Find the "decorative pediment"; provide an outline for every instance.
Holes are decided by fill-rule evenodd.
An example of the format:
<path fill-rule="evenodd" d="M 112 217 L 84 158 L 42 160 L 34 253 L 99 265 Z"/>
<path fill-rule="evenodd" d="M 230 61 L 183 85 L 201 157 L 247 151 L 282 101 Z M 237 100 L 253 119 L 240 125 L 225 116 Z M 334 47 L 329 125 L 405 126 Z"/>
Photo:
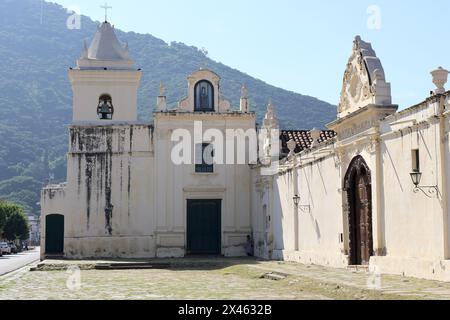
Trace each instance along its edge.
<path fill-rule="evenodd" d="M 347 68 L 344 75 L 343 84 L 340 103 L 338 109 L 338 117 L 342 118 L 368 105 L 391 105 L 392 101 L 391 96 L 391 89 L 390 84 L 386 82 L 384 70 L 381 63 L 372 47 L 370 43 L 364 42 L 358 35 L 354 41 L 352 54 L 348 61 Z"/>
<path fill-rule="evenodd" d="M 213 101 L 211 103 L 211 111 L 217 113 L 224 113 L 228 112 L 231 108 L 230 102 L 222 98 L 220 90 L 220 77 L 214 72 L 210 70 L 204 69 L 200 69 L 188 77 L 188 93 L 187 97 L 182 100 L 178 103 L 178 111 L 194 112 L 196 105 L 196 85 L 200 82 L 206 81 L 211 85 L 212 89 L 209 93 L 212 97 Z"/>

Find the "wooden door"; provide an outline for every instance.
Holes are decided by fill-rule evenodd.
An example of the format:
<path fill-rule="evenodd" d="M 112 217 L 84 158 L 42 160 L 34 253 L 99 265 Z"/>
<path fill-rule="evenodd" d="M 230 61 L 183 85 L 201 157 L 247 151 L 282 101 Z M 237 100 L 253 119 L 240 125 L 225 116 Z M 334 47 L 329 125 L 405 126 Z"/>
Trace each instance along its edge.
<path fill-rule="evenodd" d="M 45 244 L 45 254 L 64 254 L 64 215 L 54 214 L 46 216 Z"/>
<path fill-rule="evenodd" d="M 364 176 L 357 176 L 356 205 L 356 210 L 359 217 L 359 253 L 358 262 L 363 265 L 368 265 L 370 261 L 370 257 L 372 256 L 372 224 L 370 210 L 370 202 L 368 188 L 366 181 Z"/>
<path fill-rule="evenodd" d="M 367 164 L 361 156 L 357 156 L 352 161 L 346 174 L 344 182 L 344 190 L 346 194 L 347 202 L 344 207 L 348 215 L 349 231 L 349 263 L 352 265 L 369 265 L 370 259 L 374 252 L 373 247 L 372 214 L 372 195 L 371 172 Z"/>
<path fill-rule="evenodd" d="M 187 209 L 187 253 L 193 255 L 200 255 L 204 254 L 217 255 L 221 254 L 221 200 L 188 200 Z"/>

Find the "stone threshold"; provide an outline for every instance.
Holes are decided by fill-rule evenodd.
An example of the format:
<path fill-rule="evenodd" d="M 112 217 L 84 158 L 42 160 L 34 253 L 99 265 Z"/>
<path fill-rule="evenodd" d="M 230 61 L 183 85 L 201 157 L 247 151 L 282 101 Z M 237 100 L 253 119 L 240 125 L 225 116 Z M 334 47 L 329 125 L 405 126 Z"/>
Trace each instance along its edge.
<path fill-rule="evenodd" d="M 166 269 L 183 270 L 196 270 L 221 269 L 227 267 L 245 263 L 247 264 L 256 263 L 261 260 L 253 258 L 247 258 L 241 259 L 217 257 L 194 257 L 175 259 L 136 259 L 98 260 L 71 260 L 63 259 L 59 260 L 53 259 L 46 260 L 42 262 L 30 270 L 32 271 L 63 271 L 75 267 L 81 270 L 144 270 L 148 269 L 161 270 Z"/>

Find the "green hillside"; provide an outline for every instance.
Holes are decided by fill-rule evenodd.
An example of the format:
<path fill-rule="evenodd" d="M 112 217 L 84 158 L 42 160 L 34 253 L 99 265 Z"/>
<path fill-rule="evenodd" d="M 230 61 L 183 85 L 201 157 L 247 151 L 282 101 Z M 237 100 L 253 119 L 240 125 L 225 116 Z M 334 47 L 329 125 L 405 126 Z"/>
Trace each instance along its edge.
<path fill-rule="evenodd" d="M 0 197 L 23 204 L 27 211 L 38 212 L 39 191 L 50 175 L 54 175 L 55 181 L 65 181 L 65 157 L 68 142 L 66 126 L 71 121 L 71 91 L 67 75 L 68 68 L 74 65 L 81 52 L 83 40 L 90 40 L 99 24 L 83 16 L 81 30 L 66 29 L 67 11 L 59 5 L 48 3 L 43 3 L 39 0 L 0 0 Z M 169 105 L 175 105 L 186 93 L 186 77 L 205 63 L 206 57 L 198 48 L 179 43 L 168 44 L 148 34 L 126 33 L 117 31 L 120 40 L 129 43 L 131 55 L 144 73 L 139 99 L 140 120 L 151 121 L 151 114 L 154 109 L 160 81 L 165 82 Z M 277 88 L 222 64 L 208 59 L 207 66 L 222 77 L 222 95 L 236 106 L 239 102 L 240 88 L 244 82 L 248 86 L 253 110 L 257 111 L 259 119 L 263 116 L 267 101 L 272 97 L 283 129 L 321 127 L 335 117 L 336 107 L 317 99 Z"/>

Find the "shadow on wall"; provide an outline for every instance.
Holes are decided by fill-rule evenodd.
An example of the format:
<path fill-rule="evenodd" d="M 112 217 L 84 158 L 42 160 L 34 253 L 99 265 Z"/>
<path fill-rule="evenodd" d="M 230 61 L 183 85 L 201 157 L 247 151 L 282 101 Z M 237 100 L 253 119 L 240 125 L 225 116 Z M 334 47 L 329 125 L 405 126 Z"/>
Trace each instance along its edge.
<path fill-rule="evenodd" d="M 284 236 L 279 236 L 284 234 L 282 219 L 283 213 L 283 208 L 281 204 L 283 203 L 281 197 L 278 187 L 274 187 L 273 190 L 274 193 L 273 198 L 273 207 L 272 209 L 273 213 L 273 217 L 272 221 L 273 225 L 274 246 L 274 250 L 285 250 Z"/>
<path fill-rule="evenodd" d="M 385 149 L 390 161 L 391 165 L 393 169 L 399 186 L 402 192 L 404 192 L 404 189 L 399 176 L 398 172 L 388 148 L 386 147 Z"/>

